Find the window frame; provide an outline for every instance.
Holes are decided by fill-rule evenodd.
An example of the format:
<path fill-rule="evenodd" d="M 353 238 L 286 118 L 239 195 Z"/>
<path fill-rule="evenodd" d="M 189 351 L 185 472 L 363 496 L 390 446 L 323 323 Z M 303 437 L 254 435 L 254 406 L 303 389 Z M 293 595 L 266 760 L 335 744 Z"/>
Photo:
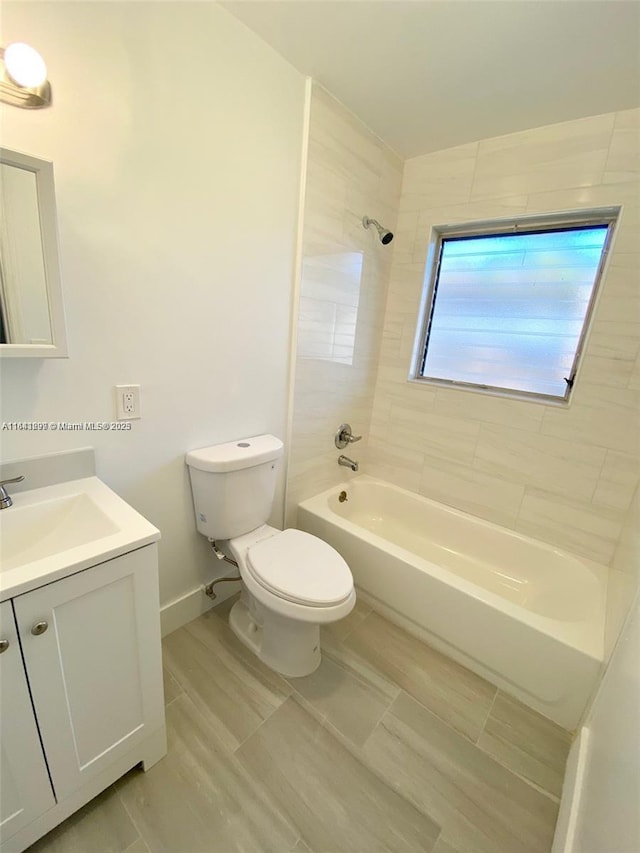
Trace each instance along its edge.
<path fill-rule="evenodd" d="M 609 206 L 531 216 L 513 217 L 506 219 L 476 221 L 449 225 L 432 225 L 422 295 L 419 309 L 416 335 L 409 380 L 434 386 L 453 388 L 491 395 L 564 406 L 569 404 L 581 363 L 581 357 L 586 347 L 594 314 L 600 295 L 602 282 L 605 276 L 621 212 L 621 206 Z M 437 288 L 444 241 L 451 238 L 470 237 L 489 237 L 507 234 L 561 231 L 566 229 L 594 226 L 607 226 L 607 232 L 577 347 L 563 397 L 519 389 L 424 376 L 422 375 L 437 296 Z"/>

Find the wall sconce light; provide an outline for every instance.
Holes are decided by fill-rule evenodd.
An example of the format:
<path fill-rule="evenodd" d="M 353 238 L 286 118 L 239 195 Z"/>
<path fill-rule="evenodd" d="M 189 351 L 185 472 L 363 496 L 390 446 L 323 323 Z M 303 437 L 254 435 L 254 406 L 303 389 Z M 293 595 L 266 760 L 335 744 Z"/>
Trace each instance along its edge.
<path fill-rule="evenodd" d="M 4 49 L 0 48 L 0 101 L 18 107 L 32 109 L 49 106 L 51 102 L 51 86 L 47 79 L 46 65 L 38 52 L 28 44 L 15 42 L 9 45 Z"/>

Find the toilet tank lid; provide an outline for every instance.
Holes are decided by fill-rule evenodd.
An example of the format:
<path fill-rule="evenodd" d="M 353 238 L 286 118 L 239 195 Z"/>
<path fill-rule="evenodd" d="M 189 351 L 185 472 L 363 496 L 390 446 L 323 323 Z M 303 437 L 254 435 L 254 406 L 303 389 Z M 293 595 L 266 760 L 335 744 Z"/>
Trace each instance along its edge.
<path fill-rule="evenodd" d="M 271 461 L 280 457 L 283 452 L 283 441 L 272 435 L 260 435 L 190 451 L 186 455 L 186 462 L 190 467 L 209 472 L 226 472 L 239 470 Z"/>

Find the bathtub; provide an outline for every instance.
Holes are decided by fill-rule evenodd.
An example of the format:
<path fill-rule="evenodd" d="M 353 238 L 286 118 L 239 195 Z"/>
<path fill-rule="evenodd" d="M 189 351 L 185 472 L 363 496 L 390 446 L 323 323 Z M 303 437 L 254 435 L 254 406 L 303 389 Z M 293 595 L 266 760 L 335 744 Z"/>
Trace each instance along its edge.
<path fill-rule="evenodd" d="M 360 595 L 384 615 L 570 731 L 576 728 L 602 669 L 608 571 L 606 567 L 370 477 L 361 476 L 298 504 L 298 526 L 332 544 L 349 563 Z M 347 493 L 347 501 L 338 501 L 342 489 Z"/>

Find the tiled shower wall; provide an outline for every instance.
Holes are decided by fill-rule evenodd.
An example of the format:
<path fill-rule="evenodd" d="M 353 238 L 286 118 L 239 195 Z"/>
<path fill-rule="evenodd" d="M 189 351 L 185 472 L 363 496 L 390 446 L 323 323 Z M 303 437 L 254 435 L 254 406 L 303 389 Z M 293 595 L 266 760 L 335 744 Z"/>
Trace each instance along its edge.
<path fill-rule="evenodd" d="M 365 230 L 361 224 L 364 215 L 377 219 L 391 230 L 395 229 L 403 163 L 350 112 L 316 84 L 312 92 L 303 235 L 303 257 L 298 324 L 292 434 L 288 478 L 287 523 L 293 524 L 297 502 L 353 475 L 336 464 L 340 451 L 334 446 L 334 434 L 341 423 L 350 422 L 355 434 L 363 434 L 363 440 L 342 452 L 363 462 L 371 413 L 391 259 L 391 248 L 382 245 L 373 229 Z"/>
<path fill-rule="evenodd" d="M 607 600 L 607 613 L 605 637 L 605 660 L 609 657 L 618 638 L 621 627 L 633 601 L 636 590 L 640 583 L 640 488 L 637 488 L 624 522 L 618 544 L 612 561 Z"/>
<path fill-rule="evenodd" d="M 367 471 L 442 502 L 607 564 L 612 560 L 638 481 L 640 390 L 640 247 L 637 235 L 640 224 L 639 143 L 639 109 L 568 122 L 486 140 L 414 158 L 405 163 L 399 213 L 369 441 Z M 624 209 L 613 254 L 571 405 L 566 408 L 408 382 L 431 228 L 435 225 L 620 204 Z"/>

